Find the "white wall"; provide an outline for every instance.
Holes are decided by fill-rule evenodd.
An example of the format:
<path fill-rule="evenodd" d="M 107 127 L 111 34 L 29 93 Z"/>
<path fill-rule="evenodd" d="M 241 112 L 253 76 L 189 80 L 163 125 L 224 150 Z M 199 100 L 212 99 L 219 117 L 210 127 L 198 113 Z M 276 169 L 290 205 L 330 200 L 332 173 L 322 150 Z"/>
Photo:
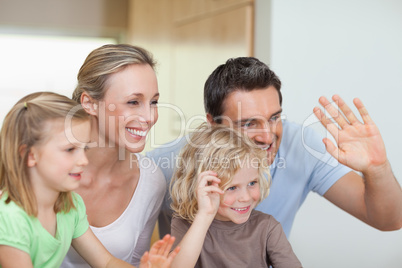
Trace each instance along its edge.
<path fill-rule="evenodd" d="M 402 0 L 303 0 L 256 0 L 257 20 L 256 56 L 267 62 L 283 81 L 284 113 L 289 120 L 302 123 L 311 116 L 313 107 L 318 104 L 318 98 L 322 95 L 329 97 L 339 93 L 350 106 L 354 97 L 361 98 L 374 121 L 379 127 L 386 144 L 387 153 L 396 177 L 402 183 L 402 170 L 400 150 L 402 146 L 400 118 L 402 114 L 400 107 L 402 92 Z M 374 229 L 347 214 L 316 194 L 310 194 L 297 216 L 290 238 L 293 248 L 305 267 L 326 267 L 363 267 L 367 268 L 382 267 L 391 268 L 402 267 L 402 231 L 390 232 L 382 232 Z"/>

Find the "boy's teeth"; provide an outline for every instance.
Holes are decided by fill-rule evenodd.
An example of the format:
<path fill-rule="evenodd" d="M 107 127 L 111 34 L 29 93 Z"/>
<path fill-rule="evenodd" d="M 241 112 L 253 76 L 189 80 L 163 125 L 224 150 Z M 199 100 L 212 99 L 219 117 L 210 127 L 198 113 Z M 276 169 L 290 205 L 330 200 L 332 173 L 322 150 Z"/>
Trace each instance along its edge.
<path fill-rule="evenodd" d="M 239 211 L 244 211 L 248 209 L 246 208 L 240 208 L 242 209 L 238 208 L 233 208 L 234 210 Z"/>
<path fill-rule="evenodd" d="M 141 131 L 129 128 L 127 128 L 125 129 L 131 133 L 131 134 L 140 136 L 144 137 L 145 135 L 146 137 L 147 131 Z"/>

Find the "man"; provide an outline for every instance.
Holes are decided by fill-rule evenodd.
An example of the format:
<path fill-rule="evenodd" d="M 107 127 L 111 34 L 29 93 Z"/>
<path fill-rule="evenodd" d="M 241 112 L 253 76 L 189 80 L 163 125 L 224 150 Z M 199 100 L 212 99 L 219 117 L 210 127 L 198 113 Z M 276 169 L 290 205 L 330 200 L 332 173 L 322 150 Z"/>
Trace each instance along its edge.
<path fill-rule="evenodd" d="M 272 179 L 270 194 L 256 209 L 272 215 L 282 224 L 287 237 L 290 232 L 296 213 L 310 191 L 315 191 L 337 206 L 371 226 L 384 231 L 397 230 L 402 227 L 402 190 L 393 173 L 385 151 L 385 147 L 378 129 L 369 116 L 365 108 L 359 99 L 355 99 L 354 103 L 363 119 L 362 124 L 339 96 L 332 96 L 338 107 L 333 106 L 324 96 L 319 101 L 332 117 L 334 121 L 326 117 L 319 107 L 314 108 L 314 113 L 324 126 L 337 141 L 336 145 L 326 138 L 322 142 L 320 137 L 310 129 L 281 119 L 282 108 L 281 81 L 263 62 L 251 57 L 233 58 L 217 67 L 207 80 L 204 89 L 204 104 L 209 124 L 224 124 L 245 131 L 249 137 L 267 153 Z M 186 136 L 174 146 L 160 148 L 147 153 L 161 168 L 169 184 L 174 171 L 175 159 L 180 149 L 186 142 Z M 159 219 L 159 226 L 161 235 L 170 231 L 168 194 Z M 318 157 L 310 151 L 324 152 L 325 148 L 329 153 Z M 352 170 L 360 172 L 361 176 Z"/>

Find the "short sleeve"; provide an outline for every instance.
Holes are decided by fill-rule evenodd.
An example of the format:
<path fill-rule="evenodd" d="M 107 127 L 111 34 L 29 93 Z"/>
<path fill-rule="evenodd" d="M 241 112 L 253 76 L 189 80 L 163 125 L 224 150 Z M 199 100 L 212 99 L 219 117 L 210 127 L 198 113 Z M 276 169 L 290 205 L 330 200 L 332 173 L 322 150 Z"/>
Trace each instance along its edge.
<path fill-rule="evenodd" d="M 86 208 L 84 202 L 81 196 L 73 192 L 73 196 L 74 204 L 76 208 L 77 214 L 75 218 L 75 227 L 73 235 L 73 239 L 74 239 L 81 236 L 82 235 L 88 230 L 89 226 L 88 219 L 87 221 Z"/>
<path fill-rule="evenodd" d="M 25 212 L 21 210 L 21 211 L 8 212 L 0 211 L 0 245 L 5 245 L 17 248 L 30 254 L 30 247 L 32 236 L 33 228 L 28 216 Z"/>
<path fill-rule="evenodd" d="M 190 223 L 189 223 L 183 219 L 180 218 L 176 216 L 173 216 L 171 226 L 171 235 L 176 238 L 175 239 L 172 249 L 176 248 L 176 246 L 180 243 L 184 236 L 187 232 L 190 226 Z"/>
<path fill-rule="evenodd" d="M 267 254 L 271 265 L 276 268 L 298 268 L 303 267 L 295 254 L 279 222 L 277 222 L 272 216 L 269 226 L 270 229 L 268 233 L 267 244 Z"/>

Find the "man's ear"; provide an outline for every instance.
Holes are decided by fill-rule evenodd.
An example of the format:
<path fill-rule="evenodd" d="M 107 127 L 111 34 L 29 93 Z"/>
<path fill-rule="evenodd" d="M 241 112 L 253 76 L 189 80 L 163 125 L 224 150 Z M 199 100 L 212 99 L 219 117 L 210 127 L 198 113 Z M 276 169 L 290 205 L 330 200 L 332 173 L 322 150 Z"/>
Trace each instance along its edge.
<path fill-rule="evenodd" d="M 213 120 L 213 116 L 211 114 L 207 113 L 206 117 L 209 124 L 213 125 L 217 123 Z"/>
<path fill-rule="evenodd" d="M 83 107 L 88 114 L 93 115 L 97 115 L 98 105 L 97 103 L 88 93 L 84 92 L 81 95 L 81 99 L 80 97 L 82 107 Z"/>

